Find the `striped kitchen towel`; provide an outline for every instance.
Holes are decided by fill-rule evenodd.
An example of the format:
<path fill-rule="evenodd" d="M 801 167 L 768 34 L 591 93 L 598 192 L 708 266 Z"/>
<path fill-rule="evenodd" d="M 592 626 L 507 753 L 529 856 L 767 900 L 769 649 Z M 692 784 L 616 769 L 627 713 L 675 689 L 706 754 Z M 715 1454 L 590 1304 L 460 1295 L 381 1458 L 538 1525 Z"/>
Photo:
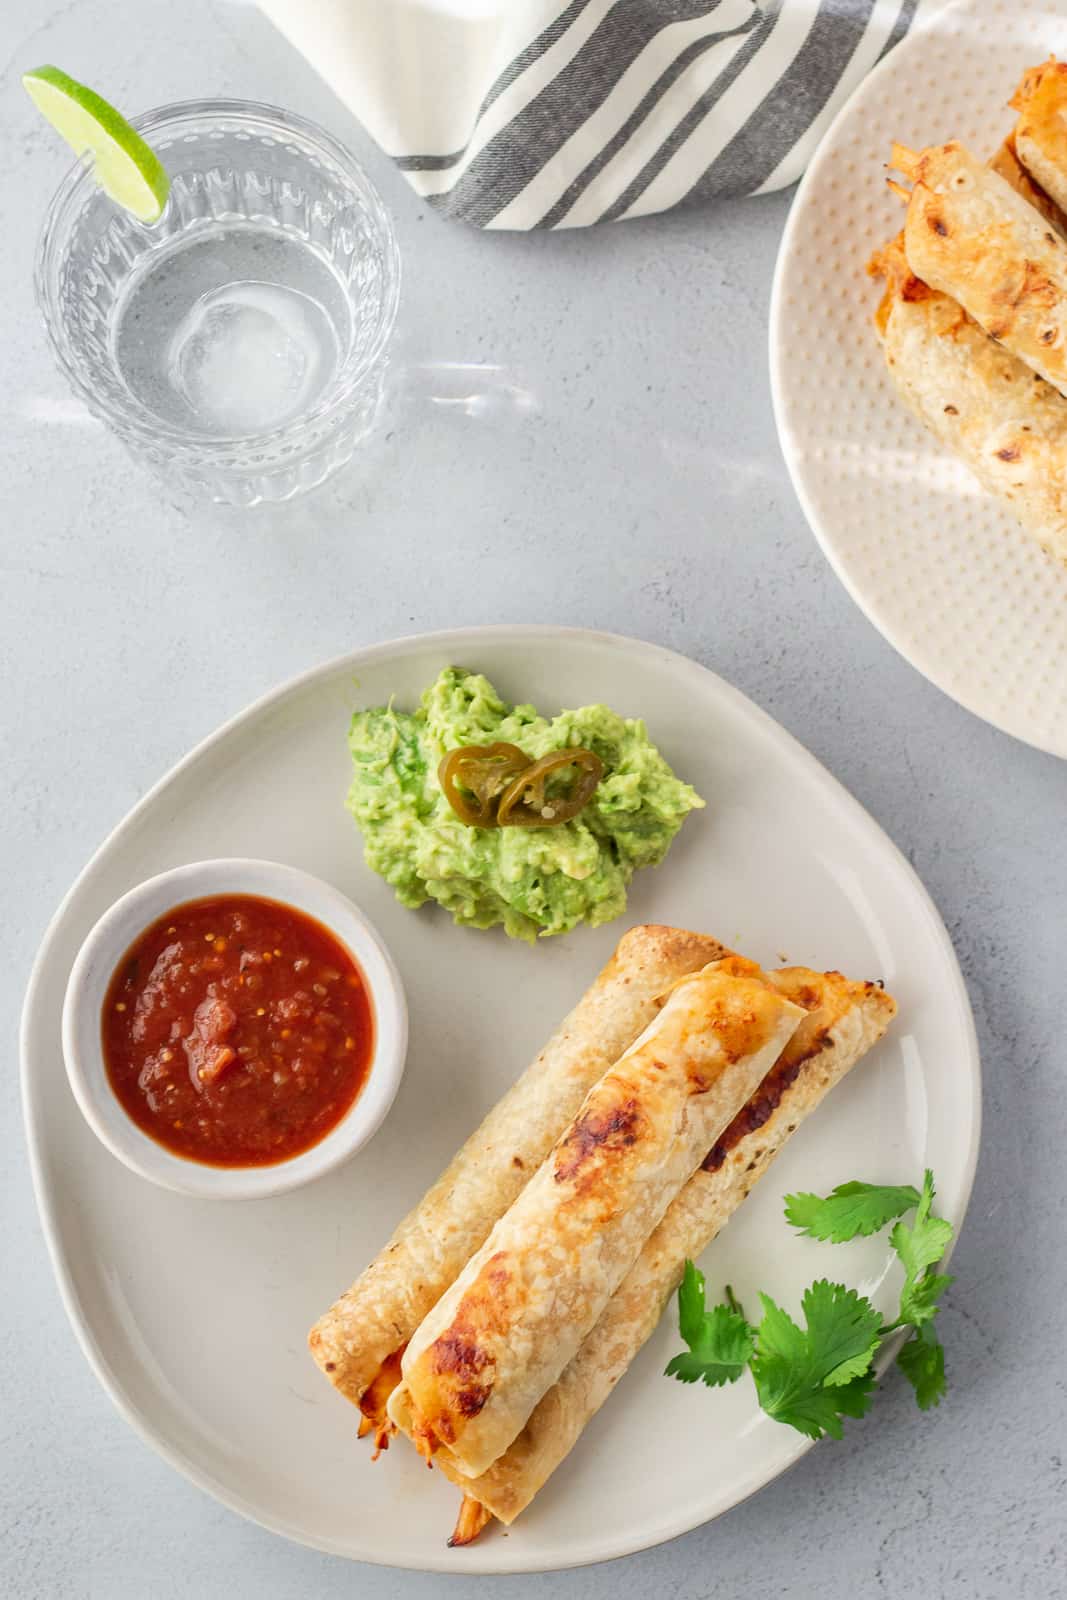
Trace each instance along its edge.
<path fill-rule="evenodd" d="M 265 11 L 320 72 L 402 170 L 417 193 L 443 214 L 479 227 L 517 229 L 573 227 L 646 215 L 684 203 L 777 190 L 798 179 L 829 122 L 854 87 L 911 25 L 919 0 L 315 0 L 259 0 Z"/>

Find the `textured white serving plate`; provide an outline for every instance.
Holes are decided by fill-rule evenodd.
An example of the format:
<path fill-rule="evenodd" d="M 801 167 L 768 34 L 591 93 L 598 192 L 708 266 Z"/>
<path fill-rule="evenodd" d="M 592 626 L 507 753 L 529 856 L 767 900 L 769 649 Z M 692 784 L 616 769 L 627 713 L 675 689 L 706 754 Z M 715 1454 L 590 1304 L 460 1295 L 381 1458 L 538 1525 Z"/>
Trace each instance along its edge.
<path fill-rule="evenodd" d="M 529 1571 L 595 1561 L 659 1542 L 715 1516 L 774 1477 L 805 1450 L 800 1435 L 761 1416 L 747 1378 L 727 1392 L 693 1390 L 659 1376 L 678 1339 L 670 1314 L 563 1468 L 506 1537 L 498 1528 L 466 1552 L 446 1550 L 457 1494 L 400 1441 L 375 1466 L 356 1436 L 357 1413 L 324 1382 L 304 1348 L 307 1327 L 369 1259 L 593 977 L 628 923 L 651 919 L 707 930 L 769 965 L 788 959 L 886 981 L 902 1008 L 892 1033 L 799 1134 L 705 1259 L 710 1280 L 754 1301 L 761 1286 L 793 1306 L 812 1277 L 839 1273 L 889 1307 L 897 1285 L 883 1239 L 832 1248 L 792 1237 L 782 1218 L 781 1195 L 796 1186 L 821 1190 L 854 1176 L 905 1182 L 934 1166 L 943 1214 L 960 1223 L 970 1191 L 979 1131 L 979 1073 L 973 1021 L 945 927 L 908 864 L 864 811 L 772 720 L 712 673 L 660 648 L 601 634 L 507 627 L 436 635 L 363 650 L 287 685 L 221 729 L 156 786 L 107 841 L 70 892 L 44 941 L 27 996 L 22 1037 L 25 1104 L 39 1204 L 61 1291 L 88 1358 L 123 1415 L 166 1458 L 226 1504 L 285 1535 L 356 1559 L 449 1571 Z M 188 859 L 239 853 L 289 862 L 331 880 L 365 908 L 397 958 L 412 1010 L 409 1066 L 384 1128 L 347 1166 L 298 1192 L 258 1202 L 196 1202 L 145 1184 L 111 1157 L 83 1122 L 67 1086 L 58 1039 L 63 986 L 82 937 L 107 904 L 141 878 Z M 358 835 L 343 808 L 349 773 L 345 728 L 353 708 L 395 698 L 406 707 L 447 662 L 484 670 L 506 696 L 553 709 L 599 700 L 646 719 L 663 751 L 709 802 L 688 820 L 663 868 L 637 877 L 626 920 L 530 948 L 493 933 L 456 929 L 436 907 L 407 912 L 363 865 Z M 915 1416 L 915 1450 L 938 1418 Z"/>
<path fill-rule="evenodd" d="M 915 148 L 957 137 L 983 157 L 991 154 L 1014 123 L 1006 103 L 1026 67 L 1054 52 L 1067 56 L 1067 8 L 1053 0 L 962 0 L 905 39 L 855 92 L 828 132 L 794 202 L 780 250 L 772 302 L 770 337 L 771 380 L 782 447 L 807 518 L 843 583 L 870 619 L 913 666 L 969 710 L 1022 740 L 1067 758 L 1067 569 L 1051 559 L 904 408 L 889 380 L 871 320 L 882 290 L 864 271 L 871 253 L 901 228 L 904 207 L 885 189 L 885 166 L 893 137 Z"/>

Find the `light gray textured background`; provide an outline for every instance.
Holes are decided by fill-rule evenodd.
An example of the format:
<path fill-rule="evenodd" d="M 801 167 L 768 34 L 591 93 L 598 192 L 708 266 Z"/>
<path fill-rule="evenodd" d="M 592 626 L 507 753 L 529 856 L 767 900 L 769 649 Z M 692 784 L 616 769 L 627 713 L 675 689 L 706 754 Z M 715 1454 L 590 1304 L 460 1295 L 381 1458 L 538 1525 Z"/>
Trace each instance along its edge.
<path fill-rule="evenodd" d="M 428 215 L 339 105 L 253 10 L 200 0 L 77 0 L 56 5 L 11 1 L 0 19 L 2 417 L 0 666 L 3 767 L 0 971 L 8 1051 L 2 1098 L 3 1258 L 0 1324 L 0 1593 L 24 1600 L 286 1600 L 290 1597 L 465 1600 L 480 1583 L 351 1566 L 283 1542 L 224 1511 L 161 1463 L 121 1422 L 88 1370 L 63 1316 L 33 1209 L 16 1087 L 14 1025 L 32 955 L 56 902 L 102 837 L 161 772 L 224 718 L 282 678 L 354 645 L 408 631 L 506 619 L 591 624 L 662 641 L 714 667 L 783 722 L 851 788 L 916 864 L 954 935 L 977 1016 L 986 1070 L 985 1143 L 943 1329 L 951 1363 L 951 1395 L 938 1414 L 920 1419 L 901 1383 L 888 1387 L 872 1419 L 718 1522 L 644 1556 L 561 1576 L 480 1581 L 502 1597 L 632 1600 L 649 1594 L 971 1600 L 1063 1594 L 1065 1217 L 1063 971 L 1067 866 L 1067 766 L 1015 743 L 959 710 L 894 654 L 845 596 L 804 525 L 776 447 L 766 371 L 766 318 L 773 262 L 789 199 L 783 196 L 560 237 L 477 236 Z M 405 270 L 392 415 L 358 467 L 306 502 L 246 520 L 171 511 L 53 373 L 31 298 L 35 227 L 65 158 L 22 94 L 18 72 L 53 59 L 129 108 L 215 92 L 276 100 L 318 118 L 364 154 L 397 221 Z"/>

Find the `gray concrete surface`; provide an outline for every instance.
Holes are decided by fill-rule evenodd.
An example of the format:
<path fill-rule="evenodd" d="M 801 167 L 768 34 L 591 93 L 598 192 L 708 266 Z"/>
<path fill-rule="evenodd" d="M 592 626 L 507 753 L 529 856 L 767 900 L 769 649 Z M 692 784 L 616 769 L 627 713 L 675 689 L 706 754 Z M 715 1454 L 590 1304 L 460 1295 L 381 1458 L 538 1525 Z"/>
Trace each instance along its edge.
<path fill-rule="evenodd" d="M 559 1576 L 486 1581 L 502 1597 L 740 1596 L 1042 1600 L 1065 1591 L 1064 1534 L 1065 1076 L 1062 1039 L 1067 767 L 996 733 L 952 704 L 893 653 L 844 594 L 807 531 L 777 451 L 765 368 L 766 305 L 787 196 L 563 237 L 482 237 L 438 223 L 255 11 L 208 0 L 47 0 L 3 9 L 0 115 L 3 472 L 0 477 L 2 783 L 0 969 L 7 1046 L 2 1105 L 3 1254 L 0 1592 L 22 1600 L 280 1600 L 360 1595 L 372 1600 L 466 1600 L 478 1583 L 351 1566 L 285 1543 L 228 1513 L 171 1472 L 119 1420 L 79 1354 L 52 1280 L 30 1194 L 15 1076 L 14 1024 L 32 955 L 55 904 L 100 839 L 156 777 L 215 724 L 283 677 L 353 645 L 407 631 L 506 619 L 593 624 L 661 641 L 710 664 L 783 722 L 852 789 L 914 861 L 953 932 L 977 1015 L 986 1070 L 985 1143 L 943 1327 L 951 1365 L 951 1394 L 939 1413 L 921 1420 L 900 1384 L 881 1396 L 875 1417 L 718 1522 L 639 1558 Z M 400 376 L 388 425 L 354 469 L 312 499 L 249 520 L 174 511 L 71 399 L 51 366 L 31 298 L 35 227 L 65 159 L 22 95 L 18 71 L 54 59 L 130 108 L 208 93 L 261 96 L 314 115 L 363 152 L 397 221 L 406 274 L 397 350 Z"/>

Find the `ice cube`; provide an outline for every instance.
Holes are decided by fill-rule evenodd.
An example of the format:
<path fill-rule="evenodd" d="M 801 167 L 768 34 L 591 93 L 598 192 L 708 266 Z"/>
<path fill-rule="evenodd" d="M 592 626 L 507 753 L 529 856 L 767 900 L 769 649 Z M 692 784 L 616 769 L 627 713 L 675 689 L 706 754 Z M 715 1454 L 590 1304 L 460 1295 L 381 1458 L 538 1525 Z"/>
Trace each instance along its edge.
<path fill-rule="evenodd" d="M 290 420 L 313 401 L 330 377 L 337 357 L 336 339 L 328 316 L 315 300 L 297 290 L 271 283 L 245 280 L 229 283 L 202 296 L 183 317 L 171 340 L 168 363 L 170 379 L 202 423 L 238 434 L 256 433 Z"/>

